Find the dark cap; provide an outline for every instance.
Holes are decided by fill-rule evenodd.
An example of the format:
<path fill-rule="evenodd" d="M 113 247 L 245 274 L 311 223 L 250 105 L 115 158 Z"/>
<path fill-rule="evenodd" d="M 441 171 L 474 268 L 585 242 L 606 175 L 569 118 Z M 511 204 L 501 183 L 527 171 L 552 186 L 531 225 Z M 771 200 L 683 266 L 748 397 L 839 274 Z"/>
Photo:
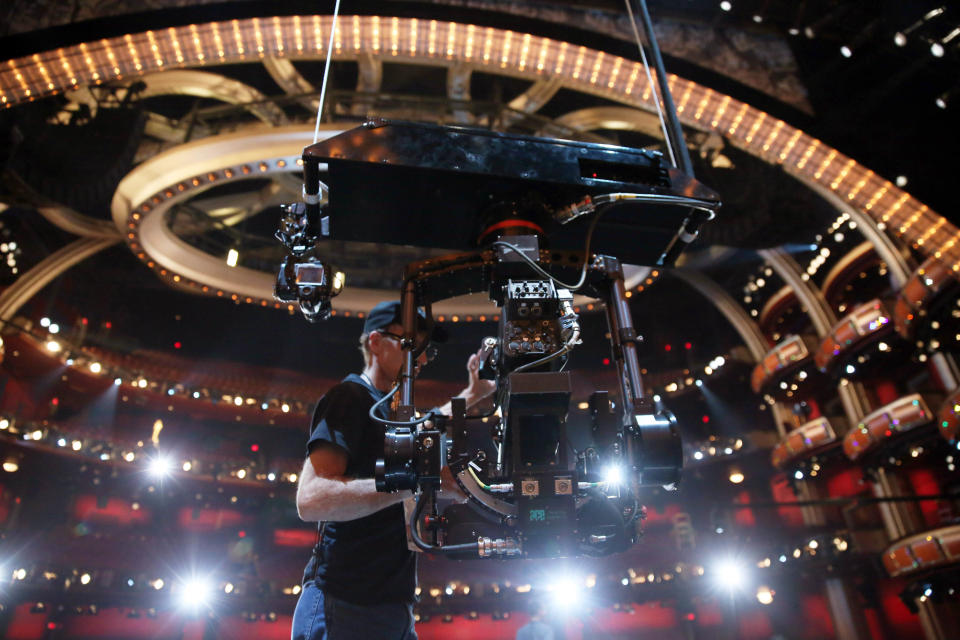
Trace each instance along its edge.
<path fill-rule="evenodd" d="M 400 301 L 385 301 L 379 303 L 370 311 L 365 320 L 363 332 L 367 334 L 384 329 L 393 324 L 402 325 L 401 306 Z M 447 340 L 447 331 L 435 323 L 430 339 L 434 342 L 441 343 Z M 426 316 L 423 309 L 418 309 L 418 330 L 426 330 Z"/>

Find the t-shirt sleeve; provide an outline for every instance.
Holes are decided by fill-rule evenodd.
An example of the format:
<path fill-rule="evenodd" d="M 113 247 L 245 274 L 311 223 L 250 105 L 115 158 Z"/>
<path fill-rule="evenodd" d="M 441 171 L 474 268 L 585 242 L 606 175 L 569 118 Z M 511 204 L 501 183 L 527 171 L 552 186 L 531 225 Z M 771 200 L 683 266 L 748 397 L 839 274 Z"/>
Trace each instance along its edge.
<path fill-rule="evenodd" d="M 320 401 L 314 413 L 311 434 L 307 444 L 307 456 L 319 444 L 325 442 L 334 444 L 344 449 L 352 461 L 356 461 L 362 449 L 363 432 L 367 421 L 368 402 L 364 401 L 365 391 L 356 385 L 340 384 L 330 390 Z M 350 388 L 356 386 L 357 390 Z"/>

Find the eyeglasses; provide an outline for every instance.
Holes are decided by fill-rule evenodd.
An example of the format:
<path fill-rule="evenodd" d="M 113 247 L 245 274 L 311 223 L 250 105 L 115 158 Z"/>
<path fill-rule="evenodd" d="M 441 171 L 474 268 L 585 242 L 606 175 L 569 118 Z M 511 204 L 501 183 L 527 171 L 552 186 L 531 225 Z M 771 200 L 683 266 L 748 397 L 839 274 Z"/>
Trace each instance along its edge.
<path fill-rule="evenodd" d="M 439 350 L 437 346 L 429 342 L 423 353 L 424 353 L 427 363 L 434 361 L 438 356 Z M 378 330 L 377 332 L 387 337 L 395 339 L 398 343 L 402 343 L 404 336 L 383 330 Z"/>

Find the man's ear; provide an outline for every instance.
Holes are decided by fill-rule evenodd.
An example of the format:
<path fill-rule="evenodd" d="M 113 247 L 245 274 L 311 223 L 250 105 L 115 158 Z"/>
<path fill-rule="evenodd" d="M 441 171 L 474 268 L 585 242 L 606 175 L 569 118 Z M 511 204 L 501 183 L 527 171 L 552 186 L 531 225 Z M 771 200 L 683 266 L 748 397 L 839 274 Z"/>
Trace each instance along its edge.
<path fill-rule="evenodd" d="M 383 337 L 379 332 L 371 332 L 368 337 L 368 347 L 371 353 L 379 354 Z"/>

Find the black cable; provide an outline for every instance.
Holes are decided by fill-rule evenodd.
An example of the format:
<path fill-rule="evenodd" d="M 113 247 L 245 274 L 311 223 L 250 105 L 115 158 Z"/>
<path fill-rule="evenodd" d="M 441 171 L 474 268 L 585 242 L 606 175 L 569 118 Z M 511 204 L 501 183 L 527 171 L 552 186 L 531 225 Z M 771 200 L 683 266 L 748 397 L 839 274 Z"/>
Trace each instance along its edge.
<path fill-rule="evenodd" d="M 413 511 L 409 524 L 412 539 L 415 545 L 422 550 L 431 552 L 448 553 L 464 551 L 473 551 L 478 553 L 478 543 L 468 543 L 462 544 L 437 546 L 426 543 L 420 537 L 418 529 L 420 517 L 427 501 L 425 494 L 421 493 L 416 499 L 417 503 L 416 507 Z"/>
<path fill-rule="evenodd" d="M 496 246 L 502 246 L 513 251 L 536 272 L 540 275 L 549 279 L 561 287 L 574 291 L 579 290 L 585 283 L 590 260 L 590 256 L 589 252 L 593 233 L 601 216 L 605 209 L 597 210 L 594 218 L 591 222 L 586 235 L 584 262 L 581 269 L 581 275 L 576 285 L 570 285 L 561 281 L 543 269 L 540 265 L 523 253 L 519 247 L 503 240 L 497 240 L 490 244 Z"/>
<path fill-rule="evenodd" d="M 434 412 L 430 411 L 425 415 L 417 419 L 409 421 L 399 421 L 386 419 L 382 418 L 376 414 L 377 409 L 385 402 L 392 398 L 400 388 L 399 382 L 392 390 L 371 406 L 368 415 L 371 419 L 381 424 L 392 426 L 415 426 L 423 423 L 433 418 Z"/>

